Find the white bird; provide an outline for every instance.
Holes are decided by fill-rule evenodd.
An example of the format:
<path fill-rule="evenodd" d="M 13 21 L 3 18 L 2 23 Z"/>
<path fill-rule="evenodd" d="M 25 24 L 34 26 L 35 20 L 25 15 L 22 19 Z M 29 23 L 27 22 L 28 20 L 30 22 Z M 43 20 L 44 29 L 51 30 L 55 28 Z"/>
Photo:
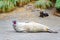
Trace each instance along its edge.
<path fill-rule="evenodd" d="M 57 33 L 57 32 L 52 30 L 48 28 L 48 26 L 43 25 L 39 23 L 33 22 L 19 22 L 13 21 L 13 27 L 16 32 L 48 32 L 53 33 Z"/>

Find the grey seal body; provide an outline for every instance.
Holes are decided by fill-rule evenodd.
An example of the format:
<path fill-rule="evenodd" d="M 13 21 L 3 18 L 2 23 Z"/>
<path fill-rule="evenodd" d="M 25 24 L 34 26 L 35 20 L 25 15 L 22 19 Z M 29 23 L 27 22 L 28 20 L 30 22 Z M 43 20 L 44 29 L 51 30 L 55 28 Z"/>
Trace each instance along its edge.
<path fill-rule="evenodd" d="M 56 33 L 56 31 L 50 30 L 48 27 L 48 26 L 43 25 L 39 23 L 33 22 L 14 22 L 13 24 L 13 28 L 14 28 L 16 32 L 48 32 L 52 33 L 50 32 Z"/>

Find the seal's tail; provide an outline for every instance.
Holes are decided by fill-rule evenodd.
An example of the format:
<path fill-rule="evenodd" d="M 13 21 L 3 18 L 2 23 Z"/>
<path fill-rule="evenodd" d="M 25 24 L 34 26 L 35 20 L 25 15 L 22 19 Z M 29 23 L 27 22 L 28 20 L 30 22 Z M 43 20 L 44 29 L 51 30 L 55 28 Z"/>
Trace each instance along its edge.
<path fill-rule="evenodd" d="M 56 31 L 54 31 L 50 29 L 48 29 L 48 32 L 51 33 L 59 33 Z"/>

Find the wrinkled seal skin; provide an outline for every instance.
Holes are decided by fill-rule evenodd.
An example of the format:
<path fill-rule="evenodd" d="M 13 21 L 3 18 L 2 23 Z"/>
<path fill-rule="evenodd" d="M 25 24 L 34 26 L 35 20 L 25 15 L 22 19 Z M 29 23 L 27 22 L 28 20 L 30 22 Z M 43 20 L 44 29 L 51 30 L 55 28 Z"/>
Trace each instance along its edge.
<path fill-rule="evenodd" d="M 55 31 L 53 31 L 48 28 L 48 27 L 39 23 L 33 22 L 18 22 L 14 21 L 13 23 L 13 27 L 16 32 L 45 32 L 54 33 L 58 33 Z"/>

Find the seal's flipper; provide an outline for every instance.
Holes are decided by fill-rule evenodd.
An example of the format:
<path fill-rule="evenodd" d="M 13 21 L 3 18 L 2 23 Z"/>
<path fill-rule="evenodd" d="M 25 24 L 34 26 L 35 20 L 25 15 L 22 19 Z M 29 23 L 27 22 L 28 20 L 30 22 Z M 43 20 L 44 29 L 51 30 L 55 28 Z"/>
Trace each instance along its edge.
<path fill-rule="evenodd" d="M 48 31 L 46 32 L 53 33 L 57 33 L 59 32 L 55 31 L 48 29 Z"/>

